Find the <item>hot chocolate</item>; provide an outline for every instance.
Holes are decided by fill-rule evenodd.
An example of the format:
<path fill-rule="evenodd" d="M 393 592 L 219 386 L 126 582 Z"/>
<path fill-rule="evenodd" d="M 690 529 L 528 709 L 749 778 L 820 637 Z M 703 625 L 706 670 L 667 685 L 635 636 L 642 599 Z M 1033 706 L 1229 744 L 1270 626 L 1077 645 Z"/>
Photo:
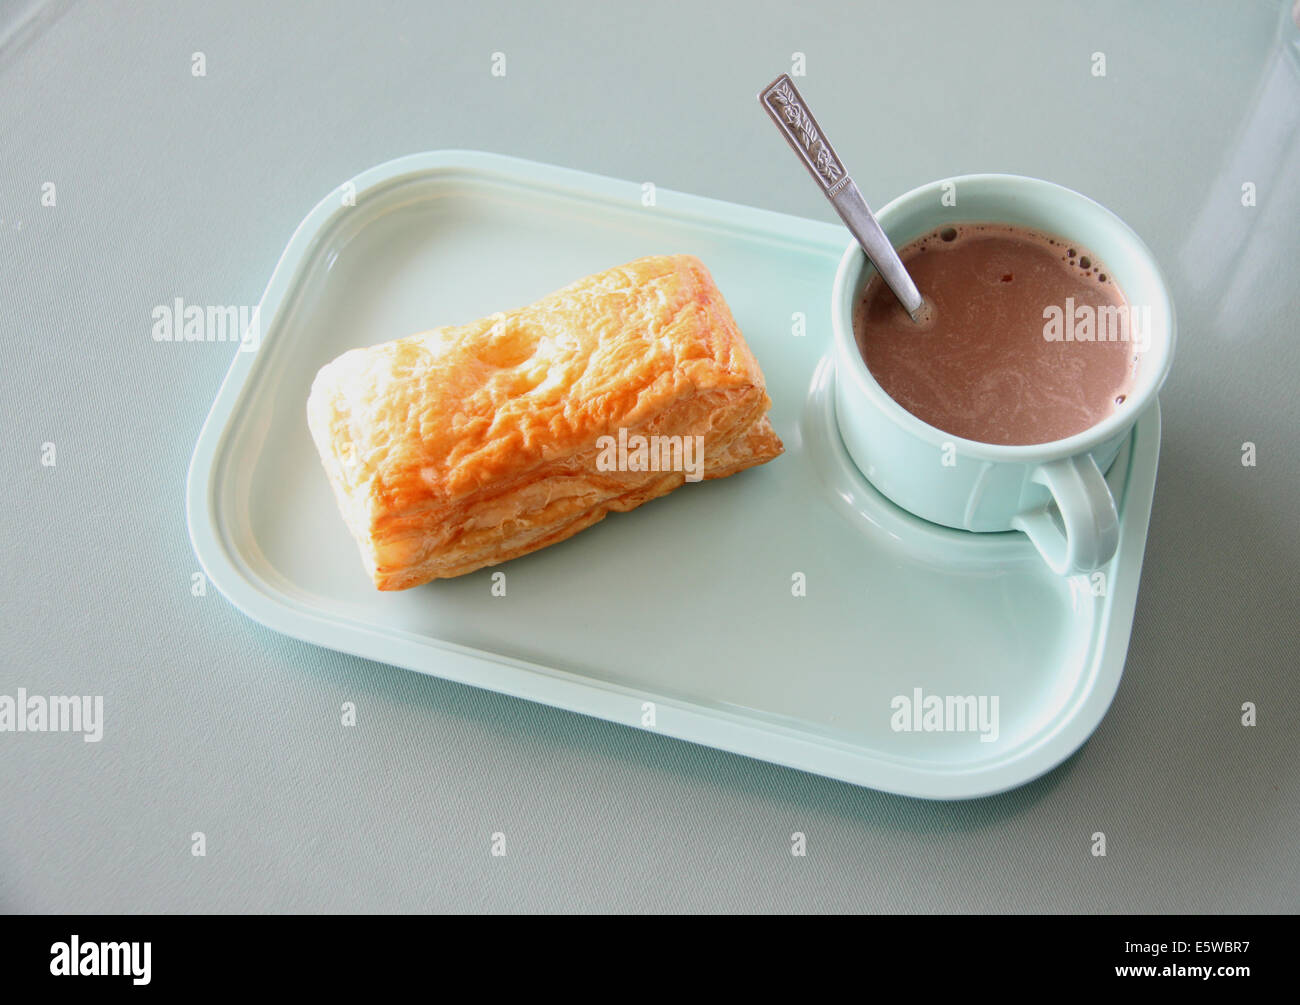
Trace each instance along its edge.
<path fill-rule="evenodd" d="M 1038 444 L 1082 433 L 1126 405 L 1151 331 L 1148 317 L 1133 309 L 1106 267 L 1086 249 L 1057 236 L 1022 227 L 993 223 L 961 223 L 936 229 L 905 245 L 899 253 L 930 308 L 922 324 L 913 323 L 877 274 L 873 276 L 855 308 L 853 323 L 860 352 L 872 375 L 890 397 L 923 421 L 954 436 L 994 444 Z"/>

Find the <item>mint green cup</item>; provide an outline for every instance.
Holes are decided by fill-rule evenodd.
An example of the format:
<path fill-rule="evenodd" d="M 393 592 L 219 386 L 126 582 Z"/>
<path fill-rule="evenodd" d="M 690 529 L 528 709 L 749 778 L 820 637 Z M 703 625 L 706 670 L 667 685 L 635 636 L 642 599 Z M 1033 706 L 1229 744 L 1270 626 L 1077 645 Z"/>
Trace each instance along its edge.
<path fill-rule="evenodd" d="M 1080 434 L 1048 443 L 1006 446 L 963 439 L 925 423 L 889 397 L 871 374 L 859 352 L 853 328 L 854 307 L 875 271 L 856 241 L 850 243 L 841 260 L 832 291 L 832 323 L 836 371 L 836 421 L 846 449 L 862 473 L 881 493 L 910 513 L 937 524 L 977 532 L 1023 531 L 1053 571 L 1064 576 L 1085 573 L 1103 567 L 1115 553 L 1119 532 L 1116 504 L 1104 476 L 1140 416 L 1154 401 L 1171 367 L 1175 338 L 1174 306 L 1154 256 L 1132 229 L 1108 209 L 1074 191 L 1046 181 L 1012 175 L 984 174 L 956 177 L 924 185 L 893 200 L 877 213 L 880 225 L 896 248 L 939 226 L 963 222 L 996 222 L 1036 228 L 1078 243 L 1098 257 L 1131 304 L 1150 308 L 1150 338 L 1140 360 L 1136 383 L 1123 408 Z"/>

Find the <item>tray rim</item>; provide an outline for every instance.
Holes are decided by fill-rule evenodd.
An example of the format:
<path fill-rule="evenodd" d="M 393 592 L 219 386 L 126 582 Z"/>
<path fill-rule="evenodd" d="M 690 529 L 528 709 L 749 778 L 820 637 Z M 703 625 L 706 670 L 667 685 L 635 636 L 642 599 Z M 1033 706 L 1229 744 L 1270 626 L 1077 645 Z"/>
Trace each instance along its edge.
<path fill-rule="evenodd" d="M 369 168 L 328 192 L 298 225 L 273 270 L 257 310 L 264 327 L 255 353 L 237 348 L 197 438 L 186 479 L 186 519 L 192 546 L 209 580 L 240 612 L 268 628 L 305 642 L 411 670 L 895 794 L 932 799 L 963 799 L 990 795 L 1023 785 L 1056 767 L 1077 750 L 1100 724 L 1118 689 L 1130 639 L 1158 464 L 1160 418 L 1158 402 L 1140 417 L 1132 437 L 1129 464 L 1146 451 L 1153 453 L 1150 475 L 1139 485 L 1130 470 L 1125 483 L 1125 523 L 1116 559 L 1115 589 L 1108 590 L 1091 637 L 1097 650 L 1081 674 L 1083 694 L 1072 714 L 997 761 L 973 766 L 905 763 L 866 749 L 758 717 L 683 700 L 441 640 L 334 617 L 277 592 L 247 569 L 224 537 L 211 474 L 224 459 L 225 447 L 258 362 L 279 333 L 278 312 L 292 297 L 318 243 L 351 208 L 339 196 L 352 184 L 358 206 L 365 194 L 406 177 L 461 171 L 625 206 L 639 190 L 639 183 L 485 151 L 446 149 L 406 155 Z M 840 226 L 656 187 L 656 211 L 769 239 L 792 240 L 836 260 L 846 239 Z M 639 724 L 644 701 L 656 703 L 656 726 L 650 730 Z"/>

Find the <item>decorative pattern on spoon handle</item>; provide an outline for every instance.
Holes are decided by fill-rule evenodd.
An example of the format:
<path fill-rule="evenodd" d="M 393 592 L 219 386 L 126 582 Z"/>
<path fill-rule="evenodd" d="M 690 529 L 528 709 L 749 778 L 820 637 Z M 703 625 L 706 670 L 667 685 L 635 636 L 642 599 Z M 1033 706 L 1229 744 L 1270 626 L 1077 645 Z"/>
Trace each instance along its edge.
<path fill-rule="evenodd" d="M 814 177 L 828 194 L 834 195 L 849 178 L 832 148 L 822 136 L 820 128 L 788 75 L 782 74 L 758 95 L 760 102 Z"/>

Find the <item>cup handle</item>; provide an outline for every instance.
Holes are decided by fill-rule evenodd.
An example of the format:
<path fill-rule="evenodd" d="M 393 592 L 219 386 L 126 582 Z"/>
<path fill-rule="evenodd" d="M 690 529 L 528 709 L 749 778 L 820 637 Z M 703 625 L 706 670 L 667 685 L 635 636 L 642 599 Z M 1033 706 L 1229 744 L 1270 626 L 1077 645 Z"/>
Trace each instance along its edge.
<path fill-rule="evenodd" d="M 1026 534 L 1052 570 L 1059 575 L 1070 575 L 1095 570 L 1109 561 L 1117 550 L 1119 533 L 1116 505 L 1108 485 L 1091 455 L 1085 453 L 1040 464 L 1031 475 L 1031 480 L 1045 486 L 1052 495 L 1064 526 L 1064 533 L 1045 506 L 1013 517 L 1012 526 Z"/>

